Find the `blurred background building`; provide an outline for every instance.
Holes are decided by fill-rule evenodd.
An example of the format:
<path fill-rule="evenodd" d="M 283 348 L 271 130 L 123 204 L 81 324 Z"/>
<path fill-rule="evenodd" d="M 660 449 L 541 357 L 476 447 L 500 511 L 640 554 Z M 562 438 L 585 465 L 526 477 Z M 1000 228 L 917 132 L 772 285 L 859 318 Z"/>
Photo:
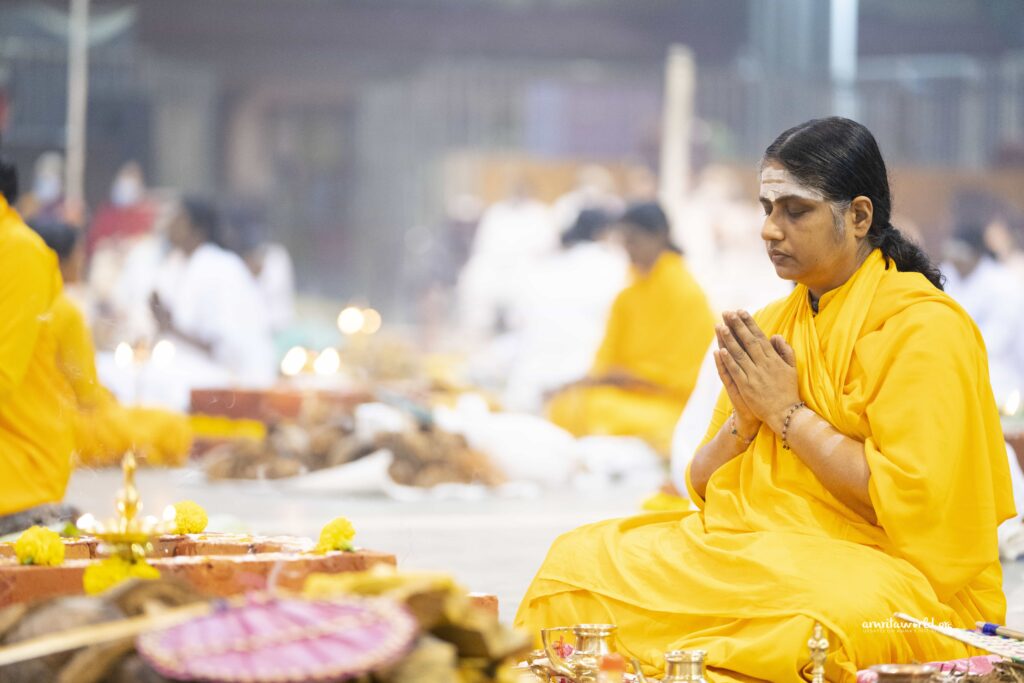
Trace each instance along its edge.
<path fill-rule="evenodd" d="M 272 238 L 288 247 L 296 261 L 298 288 L 307 294 L 371 300 L 392 319 L 415 318 L 422 282 L 457 270 L 465 256 L 452 222 L 472 220 L 473 206 L 501 200 L 513 180 L 526 178 L 539 198 L 550 202 L 572 190 L 580 164 L 601 163 L 623 183 L 635 169 L 657 170 L 661 134 L 665 57 L 671 44 L 689 47 L 696 63 L 695 123 L 690 141 L 694 176 L 710 164 L 735 164 L 753 193 L 753 163 L 778 131 L 813 116 L 841 113 L 861 120 L 876 134 L 894 172 L 898 211 L 915 224 L 933 253 L 948 230 L 944 193 L 960 182 L 981 184 L 1024 209 L 1024 4 L 1016 0 L 774 0 L 174 0 L 92 0 L 89 33 L 90 56 L 85 191 L 89 206 L 101 203 L 124 161 L 138 160 L 150 185 L 227 196 L 259 196 L 268 203 Z M 44 0 L 8 0 L 0 5 L 0 126 L 6 151 L 29 179 L 37 156 L 65 146 L 68 3 Z"/>

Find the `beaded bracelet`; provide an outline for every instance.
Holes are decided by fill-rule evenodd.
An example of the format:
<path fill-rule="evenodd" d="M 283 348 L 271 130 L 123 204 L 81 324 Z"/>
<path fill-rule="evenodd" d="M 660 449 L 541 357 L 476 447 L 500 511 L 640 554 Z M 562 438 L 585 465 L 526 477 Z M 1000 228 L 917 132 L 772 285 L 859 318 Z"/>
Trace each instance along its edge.
<path fill-rule="evenodd" d="M 792 406 L 787 413 L 781 432 L 782 445 L 784 450 L 791 450 L 788 440 L 788 431 L 791 419 L 795 412 L 801 408 L 806 406 L 805 402 L 801 401 Z"/>
<path fill-rule="evenodd" d="M 736 414 L 734 410 L 730 417 L 731 425 L 730 433 L 739 440 L 748 445 L 756 438 L 757 433 L 748 438 L 741 435 L 736 426 Z"/>

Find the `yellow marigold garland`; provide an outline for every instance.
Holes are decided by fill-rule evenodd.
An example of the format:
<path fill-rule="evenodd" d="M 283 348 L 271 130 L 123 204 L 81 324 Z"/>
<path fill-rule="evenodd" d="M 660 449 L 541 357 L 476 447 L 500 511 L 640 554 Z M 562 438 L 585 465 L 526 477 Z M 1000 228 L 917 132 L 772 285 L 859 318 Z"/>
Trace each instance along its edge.
<path fill-rule="evenodd" d="M 319 541 L 315 549 L 317 553 L 323 554 L 333 551 L 351 551 L 353 547 L 352 542 L 356 534 L 354 527 L 346 517 L 338 517 L 324 526 L 320 534 Z"/>
<path fill-rule="evenodd" d="M 15 543 L 15 553 L 20 564 L 28 565 L 59 566 L 65 558 L 65 547 L 60 535 L 48 528 L 39 526 L 32 526 L 21 534 Z"/>
<path fill-rule="evenodd" d="M 191 500 L 179 501 L 174 505 L 175 513 L 176 533 L 181 534 L 200 533 L 206 529 L 208 522 L 208 517 L 206 512 L 203 507 Z"/>
<path fill-rule="evenodd" d="M 90 595 L 96 595 L 104 592 L 129 579 L 136 579 L 151 580 L 161 578 L 158 570 L 143 560 L 130 561 L 118 556 L 113 556 L 89 565 L 85 570 L 83 577 L 83 586 L 86 593 Z"/>

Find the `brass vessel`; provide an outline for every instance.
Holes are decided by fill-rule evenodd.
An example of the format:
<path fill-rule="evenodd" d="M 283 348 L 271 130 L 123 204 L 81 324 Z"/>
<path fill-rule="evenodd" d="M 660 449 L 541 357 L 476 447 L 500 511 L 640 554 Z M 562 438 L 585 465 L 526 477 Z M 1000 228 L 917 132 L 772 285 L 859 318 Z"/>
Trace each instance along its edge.
<path fill-rule="evenodd" d="M 617 629 L 613 624 L 580 624 L 570 627 L 554 627 L 541 630 L 541 637 L 544 649 L 533 651 L 528 660 L 531 670 L 543 680 L 553 681 L 562 678 L 572 683 L 596 683 L 598 676 L 602 657 L 613 652 L 611 642 Z M 575 641 L 571 644 L 572 650 L 566 657 L 559 651 L 558 644 L 554 639 L 557 634 L 572 632 Z"/>
<path fill-rule="evenodd" d="M 706 652 L 702 650 L 676 650 L 665 653 L 666 671 L 661 683 L 708 683 L 705 674 L 705 666 Z"/>

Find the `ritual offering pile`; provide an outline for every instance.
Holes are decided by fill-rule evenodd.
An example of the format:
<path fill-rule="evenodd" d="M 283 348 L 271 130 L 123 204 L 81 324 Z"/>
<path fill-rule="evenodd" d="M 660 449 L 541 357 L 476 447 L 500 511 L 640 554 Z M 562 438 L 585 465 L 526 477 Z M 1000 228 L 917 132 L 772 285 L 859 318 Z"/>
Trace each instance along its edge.
<path fill-rule="evenodd" d="M 463 436 L 445 431 L 423 416 L 410 415 L 400 430 L 378 430 L 370 434 L 359 434 L 353 412 L 322 407 L 292 419 L 280 419 L 270 425 L 267 437 L 261 441 L 246 439 L 228 441 L 212 448 L 204 455 L 202 467 L 210 480 L 241 479 L 281 479 L 346 465 L 381 451 L 388 451 L 393 457 L 387 473 L 395 483 L 406 486 L 427 487 L 448 483 L 497 486 L 505 482 L 504 473 L 486 455 L 470 447 Z"/>
<path fill-rule="evenodd" d="M 394 481 L 408 486 L 429 487 L 444 483 L 478 483 L 493 487 L 504 483 L 506 478 L 500 469 L 484 454 L 469 447 L 463 436 L 449 433 L 435 427 L 398 433 L 382 434 L 375 441 L 375 450 L 386 449 L 395 457 L 388 471 Z"/>
<path fill-rule="evenodd" d="M 237 479 L 278 479 L 349 463 L 367 454 L 367 447 L 360 445 L 353 434 L 352 418 L 350 414 L 337 413 L 321 418 L 308 418 L 300 420 L 281 420 L 270 426 L 266 438 L 262 440 L 242 439 L 224 443 L 209 450 L 203 458 L 203 468 L 210 480 Z"/>

